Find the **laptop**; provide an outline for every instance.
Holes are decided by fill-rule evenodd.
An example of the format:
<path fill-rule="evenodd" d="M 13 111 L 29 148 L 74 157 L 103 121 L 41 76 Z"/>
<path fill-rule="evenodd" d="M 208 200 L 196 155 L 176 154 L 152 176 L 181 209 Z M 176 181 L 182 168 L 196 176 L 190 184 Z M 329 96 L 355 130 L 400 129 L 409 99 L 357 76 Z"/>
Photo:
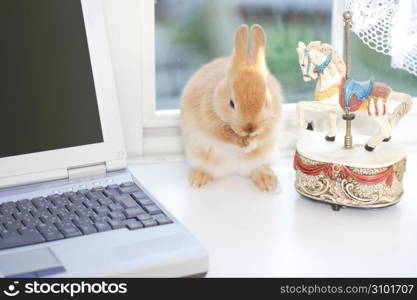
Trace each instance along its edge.
<path fill-rule="evenodd" d="M 191 233 L 141 185 L 127 169 L 126 156 L 101 0 L 21 0 L 17 1 L 0 1 L 0 137 L 0 277 L 176 277 L 203 276 L 208 270 L 208 253 Z"/>

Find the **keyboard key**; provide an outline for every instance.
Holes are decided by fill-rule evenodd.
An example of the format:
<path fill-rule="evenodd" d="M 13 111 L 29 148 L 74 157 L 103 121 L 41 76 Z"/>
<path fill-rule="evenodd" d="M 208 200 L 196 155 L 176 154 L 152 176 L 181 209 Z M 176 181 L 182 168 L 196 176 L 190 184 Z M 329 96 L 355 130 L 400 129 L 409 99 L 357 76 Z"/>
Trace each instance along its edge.
<path fill-rule="evenodd" d="M 3 215 L 11 215 L 14 211 L 15 213 L 15 208 L 13 207 L 6 207 L 0 206 L 0 213 Z"/>
<path fill-rule="evenodd" d="M 56 194 L 48 195 L 46 198 L 47 200 L 52 201 L 53 199 L 57 199 L 61 198 L 61 195 L 57 194 L 59 193 L 54 193 Z"/>
<path fill-rule="evenodd" d="M 72 213 L 69 217 L 69 221 L 70 220 L 73 222 L 80 219 L 80 217 L 74 213 L 73 215 Z"/>
<path fill-rule="evenodd" d="M 142 206 L 154 204 L 152 200 L 149 198 L 141 198 L 139 199 L 138 200 L 138 201 Z"/>
<path fill-rule="evenodd" d="M 2 208 L 10 208 L 14 209 L 16 206 L 15 202 L 11 201 L 9 201 L 2 203 L 0 206 Z"/>
<path fill-rule="evenodd" d="M 62 221 L 64 222 L 68 221 L 72 220 L 71 219 L 68 214 L 57 213 L 59 214 L 55 215 Z"/>
<path fill-rule="evenodd" d="M 91 219 L 88 217 L 84 217 L 82 218 L 77 219 L 79 220 L 74 220 L 73 223 L 78 227 L 80 225 L 86 224 L 90 224 L 91 225 L 93 223 Z"/>
<path fill-rule="evenodd" d="M 108 215 L 111 219 L 116 220 L 122 220 L 126 218 L 124 213 L 123 213 L 120 211 L 112 211 L 114 212 L 109 212 Z"/>
<path fill-rule="evenodd" d="M 72 227 L 75 225 L 70 221 L 64 221 L 64 222 L 59 220 L 59 221 L 54 222 L 53 226 L 54 224 L 58 229 L 58 230 L 62 231 L 65 227 Z"/>
<path fill-rule="evenodd" d="M 73 191 L 68 191 L 70 192 L 66 192 L 62 194 L 63 197 L 68 198 L 75 196 L 77 194 Z"/>
<path fill-rule="evenodd" d="M 15 214 L 14 214 L 16 219 L 18 220 L 31 219 L 33 218 L 32 213 L 31 215 L 30 211 L 25 211 L 27 212 L 20 212 L 18 213 L 19 217 L 17 217 L 17 213 Z"/>
<path fill-rule="evenodd" d="M 133 186 L 136 184 L 132 181 L 128 181 L 130 182 L 125 182 L 120 185 L 122 187 L 126 187 Z"/>
<path fill-rule="evenodd" d="M 88 201 L 88 198 L 83 195 L 82 195 L 77 194 L 69 198 L 72 203 L 82 204 L 83 201 Z"/>
<path fill-rule="evenodd" d="M 132 230 L 137 229 L 145 227 L 144 226 L 141 222 L 134 219 L 130 219 L 125 221 L 125 225 L 127 226 L 129 230 Z"/>
<path fill-rule="evenodd" d="M 92 210 L 98 214 L 105 213 L 109 212 L 109 208 L 106 206 L 99 206 L 101 207 L 97 207 Z"/>
<path fill-rule="evenodd" d="M 108 206 L 111 211 L 122 211 L 123 209 L 123 207 L 118 203 L 114 203 L 109 205 Z"/>
<path fill-rule="evenodd" d="M 95 224 L 94 222 L 94 225 L 97 229 L 99 232 L 107 231 L 112 229 L 108 223 L 106 222 L 96 222 Z"/>
<path fill-rule="evenodd" d="M 22 227 L 24 228 L 20 228 L 17 230 L 21 235 L 32 234 L 38 231 L 36 230 L 38 229 L 32 228 Z"/>
<path fill-rule="evenodd" d="M 78 209 L 73 212 L 80 218 L 84 218 L 89 217 L 88 212 L 85 208 L 83 209 Z"/>
<path fill-rule="evenodd" d="M 98 201 L 97 202 L 103 206 L 106 205 L 110 205 L 115 203 L 109 198 L 100 198 L 96 200 Z"/>
<path fill-rule="evenodd" d="M 112 228 L 113 229 L 115 229 L 124 228 L 125 226 L 124 222 L 121 220 L 109 220 L 108 222 Z"/>
<path fill-rule="evenodd" d="M 39 219 L 33 219 L 31 220 L 22 220 L 22 224 L 23 223 L 25 227 L 35 227 L 42 224 L 41 220 Z"/>
<path fill-rule="evenodd" d="M 21 221 L 19 220 L 23 217 L 23 213 L 21 212 L 16 211 L 12 213 L 12 215 L 15 219 L 16 220 Z"/>
<path fill-rule="evenodd" d="M 35 232 L 22 235 L 15 236 L 4 238 L 0 240 L 0 249 L 4 249 L 33 244 L 34 244 L 46 241 L 45 240 L 44 238 L 39 232 L 35 231 Z"/>
<path fill-rule="evenodd" d="M 51 216 L 51 214 L 48 208 L 41 208 L 43 209 L 38 209 L 35 214 L 32 214 L 33 216 L 38 218 L 41 217 L 46 217 L 44 218 Z"/>
<path fill-rule="evenodd" d="M 144 225 L 146 227 L 150 227 L 158 225 L 156 221 L 152 219 L 149 219 L 141 221 Z"/>
<path fill-rule="evenodd" d="M 148 196 L 142 191 L 138 192 L 132 193 L 132 197 L 136 200 L 142 199 L 144 198 L 148 198 Z"/>
<path fill-rule="evenodd" d="M 48 209 L 52 215 L 59 215 L 57 214 L 65 215 L 69 213 L 69 211 L 63 206 L 61 207 L 49 207 Z"/>
<path fill-rule="evenodd" d="M 53 216 L 49 215 L 50 216 L 41 216 L 40 219 L 44 224 L 53 224 L 57 222 L 61 221 L 57 216 Z"/>
<path fill-rule="evenodd" d="M 65 237 L 66 238 L 68 238 L 82 235 L 81 231 L 75 226 L 73 225 L 71 226 L 66 226 L 59 229 Z"/>
<path fill-rule="evenodd" d="M 121 194 L 129 194 L 137 192 L 138 192 L 142 191 L 135 185 L 133 185 L 131 186 L 121 187 L 118 189 Z"/>
<path fill-rule="evenodd" d="M 98 207 L 102 206 L 95 200 L 87 200 L 82 203 L 88 208 L 92 209 Z"/>
<path fill-rule="evenodd" d="M 78 224 L 77 226 L 84 235 L 95 233 L 97 232 L 96 228 L 90 223 L 85 223 L 81 224 Z"/>
<path fill-rule="evenodd" d="M 139 206 L 137 202 L 132 198 L 128 195 L 122 195 L 120 196 L 115 196 L 114 199 L 115 201 L 120 203 L 124 208 L 138 207 Z"/>
<path fill-rule="evenodd" d="M 25 212 L 20 219 L 20 221 L 27 221 L 34 220 L 34 218 L 31 212 L 29 210 L 26 214 Z"/>
<path fill-rule="evenodd" d="M 55 206 L 60 207 L 64 206 L 70 201 L 64 198 L 58 197 L 60 198 L 55 198 L 50 201 L 55 205 Z"/>
<path fill-rule="evenodd" d="M 103 197 L 105 197 L 104 194 L 99 191 L 95 192 L 90 192 L 86 194 L 85 194 L 87 198 L 91 200 L 96 199 Z"/>
<path fill-rule="evenodd" d="M 158 224 L 162 225 L 166 224 L 173 223 L 171 219 L 170 219 L 166 216 L 163 214 L 156 214 L 158 215 L 154 215 L 153 217 L 157 222 Z"/>
<path fill-rule="evenodd" d="M 121 194 L 117 191 L 119 190 L 113 189 L 107 189 L 103 191 L 103 194 L 108 197 L 111 197 L 120 195 Z"/>
<path fill-rule="evenodd" d="M 8 201 L 3 203 L 0 205 L 3 207 L 16 207 L 16 202 L 12 201 Z"/>
<path fill-rule="evenodd" d="M 93 223 L 98 223 L 105 222 L 107 221 L 107 217 L 102 215 L 93 215 L 95 216 L 91 216 L 91 221 L 92 219 Z"/>
<path fill-rule="evenodd" d="M 17 203 L 17 209 L 21 212 L 26 212 L 31 210 L 35 208 L 31 201 L 27 199 L 23 200 L 19 200 Z"/>
<path fill-rule="evenodd" d="M 47 241 L 52 241 L 62 239 L 64 238 L 64 235 L 53 225 L 40 225 L 36 227 L 42 235 L 46 240 Z"/>
<path fill-rule="evenodd" d="M 0 230 L 0 236 L 4 239 L 14 237 L 18 237 L 21 235 L 16 231 L 18 230 L 9 230 L 4 229 Z M 1 240 L 0 242 L 1 244 Z"/>
<path fill-rule="evenodd" d="M 10 223 L 11 224 L 17 221 L 16 220 L 12 215 L 2 215 L 0 221 L 1 222 L 4 224 Z"/>
<path fill-rule="evenodd" d="M 143 214 L 142 214 L 136 217 L 137 219 L 141 221 L 143 220 L 152 219 L 152 216 L 146 213 L 145 213 Z"/>
<path fill-rule="evenodd" d="M 16 230 L 21 228 L 24 227 L 22 223 L 19 221 L 8 221 L 7 223 L 3 223 L 4 227 L 9 231 L 16 231 Z"/>
<path fill-rule="evenodd" d="M 76 202 L 69 205 L 66 205 L 67 210 L 72 211 L 81 210 L 85 210 L 85 207 L 82 202 Z"/>
<path fill-rule="evenodd" d="M 36 197 L 31 200 L 32 204 L 38 209 L 44 208 L 47 207 L 47 206 L 49 202 L 43 197 Z"/>
<path fill-rule="evenodd" d="M 133 218 L 145 212 L 142 208 L 138 206 L 138 207 L 129 208 L 125 210 L 124 209 L 124 213 L 127 219 Z"/>
<path fill-rule="evenodd" d="M 31 203 L 29 199 L 23 199 L 15 201 L 16 206 L 25 205 L 31 204 Z"/>
<path fill-rule="evenodd" d="M 108 190 L 113 189 L 118 189 L 119 185 L 115 184 L 111 184 L 107 186 L 106 189 L 110 189 Z"/>
<path fill-rule="evenodd" d="M 148 213 L 153 215 L 154 214 L 158 214 L 162 212 L 156 205 L 145 205 L 144 207 L 145 209 Z"/>
<path fill-rule="evenodd" d="M 82 190 L 78 190 L 77 194 L 84 195 L 90 192 L 88 189 L 80 189 Z"/>

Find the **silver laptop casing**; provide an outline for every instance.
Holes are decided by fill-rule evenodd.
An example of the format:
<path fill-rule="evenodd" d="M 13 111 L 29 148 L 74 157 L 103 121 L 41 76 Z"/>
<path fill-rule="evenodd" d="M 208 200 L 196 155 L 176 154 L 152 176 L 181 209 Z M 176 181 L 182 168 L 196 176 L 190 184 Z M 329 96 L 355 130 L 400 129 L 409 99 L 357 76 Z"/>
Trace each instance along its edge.
<path fill-rule="evenodd" d="M 84 236 L 4 250 L 0 250 L 0 256 L 8 256 L 13 253 L 30 252 L 34 250 L 46 248 L 50 249 L 60 263 L 65 268 L 67 272 L 56 274 L 51 277 L 175 277 L 202 276 L 208 271 L 208 256 L 206 251 L 190 232 L 155 199 L 150 195 L 153 200 L 175 223 L 160 226 L 134 230 L 121 229 Z M 62 180 L 0 190 L 0 203 L 9 201 L 13 201 L 69 191 L 135 180 L 128 171 L 119 171 L 102 176 L 85 179 L 71 180 Z M 31 264 L 16 266 L 16 273 L 25 273 L 49 267 L 37 261 L 35 265 Z M 5 275 L 3 270 L 0 264 L 0 274 Z"/>
<path fill-rule="evenodd" d="M 135 180 L 127 170 L 126 155 L 110 56 L 102 4 L 102 0 L 81 0 L 102 127 L 104 139 L 102 143 L 3 158 L 0 158 L 0 203 L 42 196 L 101 185 L 105 186 L 110 183 L 119 183 Z M 51 276 L 60 277 L 129 277 L 133 276 L 146 277 L 173 277 L 194 276 L 206 273 L 208 269 L 208 256 L 206 251 L 187 229 L 154 199 L 154 200 L 175 223 L 171 224 L 135 230 L 121 229 L 84 236 L 4 250 L 0 250 L 0 261 L 19 253 L 27 254 L 34 250 L 47 248 L 67 271 Z M 22 261 L 8 265 L 22 273 L 34 271 L 35 265 L 42 268 L 42 262 Z M 6 276 L 5 272 L 0 264 L 0 276 Z"/>

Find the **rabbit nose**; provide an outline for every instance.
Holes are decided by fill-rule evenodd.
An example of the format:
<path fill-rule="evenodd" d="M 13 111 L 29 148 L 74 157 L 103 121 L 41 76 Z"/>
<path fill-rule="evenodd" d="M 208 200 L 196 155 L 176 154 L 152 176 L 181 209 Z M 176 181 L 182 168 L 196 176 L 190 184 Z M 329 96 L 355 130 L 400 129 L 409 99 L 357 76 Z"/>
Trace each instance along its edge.
<path fill-rule="evenodd" d="M 253 124 L 252 123 L 248 123 L 245 128 L 245 131 L 248 133 L 252 133 L 254 130 L 255 129 Z"/>

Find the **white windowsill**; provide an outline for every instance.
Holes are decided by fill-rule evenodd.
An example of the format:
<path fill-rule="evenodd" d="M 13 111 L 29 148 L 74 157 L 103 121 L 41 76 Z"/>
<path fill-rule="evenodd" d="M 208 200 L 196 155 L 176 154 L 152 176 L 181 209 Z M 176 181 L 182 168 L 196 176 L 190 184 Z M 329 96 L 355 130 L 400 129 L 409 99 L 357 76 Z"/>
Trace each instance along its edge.
<path fill-rule="evenodd" d="M 152 161 L 156 157 L 177 156 L 183 154 L 182 139 L 180 134 L 179 121 L 179 110 L 170 110 L 168 111 L 158 111 L 159 116 L 166 116 L 163 118 L 158 118 L 159 122 L 167 122 L 165 126 L 150 128 L 144 128 L 143 135 L 142 160 L 149 157 Z M 285 155 L 293 150 L 302 130 L 297 126 L 296 113 L 296 104 L 292 103 L 288 103 L 283 106 L 279 138 L 280 152 Z M 415 121 L 417 118 L 417 105 L 413 105 L 412 110 L 404 118 L 394 130 L 393 135 L 393 141 L 401 144 L 411 151 L 417 151 L 417 131 L 409 129 L 415 128 Z M 353 135 L 357 133 L 370 136 L 374 134 L 377 129 L 376 124 L 368 117 L 366 113 L 358 113 L 353 125 Z M 327 123 L 326 114 L 306 111 L 306 121 L 314 120 L 315 130 L 322 131 L 324 136 L 328 128 Z M 345 124 L 340 115 L 338 122 L 339 131 L 337 138 L 343 139 L 345 128 Z M 413 98 L 416 103 L 417 98 Z"/>
<path fill-rule="evenodd" d="M 210 262 L 208 277 L 235 276 L 335 277 L 362 277 L 366 276 L 377 277 L 417 277 L 417 240 L 413 237 L 417 236 L 417 220 L 415 216 L 417 186 L 413 183 L 416 176 L 417 154 L 410 154 L 404 181 L 405 192 L 400 203 L 392 207 L 380 209 L 353 209 L 345 208 L 338 212 L 333 211 L 329 205 L 307 200 L 296 193 L 293 186 L 294 176 L 291 158 L 283 158 L 275 168 L 281 182 L 282 194 L 270 195 L 257 190 L 247 178 L 231 177 L 217 180 L 206 187 L 198 190 L 189 188 L 187 179 L 189 168 L 180 155 L 174 159 L 166 159 L 171 163 L 139 163 L 130 162 L 130 170 L 166 208 L 178 218 L 208 249 Z"/>

